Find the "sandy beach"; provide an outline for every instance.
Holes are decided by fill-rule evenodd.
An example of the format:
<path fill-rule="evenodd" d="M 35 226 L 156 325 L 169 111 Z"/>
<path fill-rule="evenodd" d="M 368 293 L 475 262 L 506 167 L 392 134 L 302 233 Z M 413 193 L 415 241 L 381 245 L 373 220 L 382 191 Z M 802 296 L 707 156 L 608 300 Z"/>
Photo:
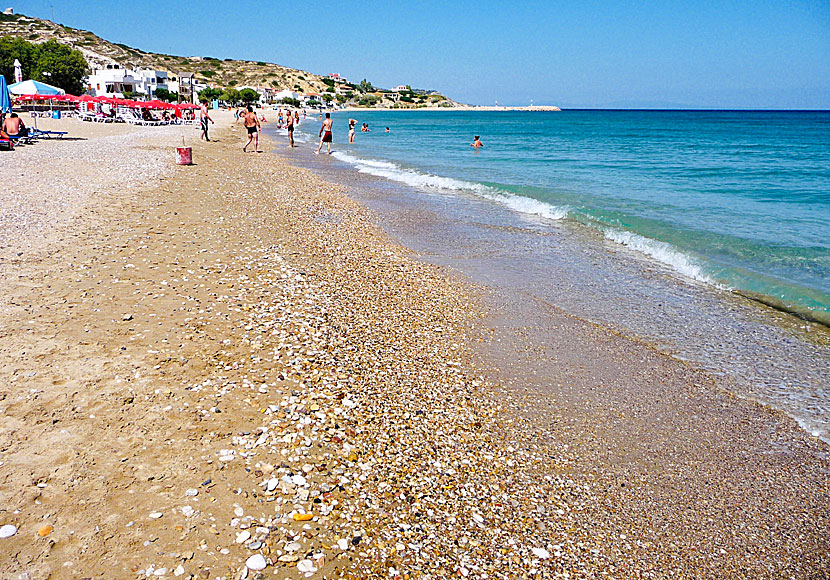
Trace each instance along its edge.
<path fill-rule="evenodd" d="M 47 119 L 41 127 L 68 130 L 75 140 L 43 141 L 2 155 L 7 188 L 0 194 L 0 485 L 0 524 L 15 532 L 0 541 L 0 578 L 613 578 L 820 578 L 830 576 L 830 458 L 827 447 L 782 414 L 727 394 L 717 379 L 636 340 L 556 311 L 556 329 L 537 327 L 506 298 L 473 286 L 448 269 L 426 264 L 379 229 L 372 214 L 333 184 L 268 152 L 275 144 L 261 137 L 260 153 L 242 153 L 243 131 L 227 112 L 219 112 L 212 143 L 199 142 L 196 127 L 141 128 Z M 193 150 L 195 166 L 175 166 L 173 149 L 184 137 Z"/>

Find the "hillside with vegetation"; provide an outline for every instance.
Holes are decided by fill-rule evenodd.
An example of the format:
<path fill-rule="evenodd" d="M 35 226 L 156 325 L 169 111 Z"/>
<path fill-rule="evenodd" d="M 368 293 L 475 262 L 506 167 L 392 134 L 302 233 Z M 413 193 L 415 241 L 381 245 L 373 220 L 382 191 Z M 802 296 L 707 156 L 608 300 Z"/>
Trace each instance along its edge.
<path fill-rule="evenodd" d="M 179 56 L 146 52 L 123 44 L 110 42 L 91 32 L 72 28 L 46 20 L 18 14 L 0 14 L 0 37 L 14 36 L 36 44 L 54 41 L 80 51 L 91 69 L 117 64 L 126 68 L 145 68 L 176 73 L 193 73 L 197 80 L 216 88 L 255 87 L 295 91 L 301 93 L 318 93 L 328 97 L 331 101 L 355 106 L 412 108 L 422 106 L 456 106 L 455 102 L 437 93 L 415 90 L 401 93 L 375 88 L 367 80 L 357 84 L 337 85 L 331 79 L 312 73 L 268 62 L 222 59 L 210 56 Z"/>

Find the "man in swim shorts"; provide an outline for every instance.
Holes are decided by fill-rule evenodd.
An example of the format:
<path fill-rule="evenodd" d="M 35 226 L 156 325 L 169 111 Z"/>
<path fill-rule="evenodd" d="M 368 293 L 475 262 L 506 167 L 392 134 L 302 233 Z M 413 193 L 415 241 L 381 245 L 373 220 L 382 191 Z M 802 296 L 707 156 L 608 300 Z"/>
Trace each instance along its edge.
<path fill-rule="evenodd" d="M 255 151 L 258 151 L 258 131 L 261 125 L 257 116 L 253 111 L 253 107 L 248 104 L 247 111 L 245 114 L 243 123 L 246 128 L 248 135 L 248 140 L 246 144 L 243 148 L 243 152 L 247 152 L 247 147 L 252 142 L 250 141 L 255 140 Z"/>
<path fill-rule="evenodd" d="M 201 138 L 203 140 L 210 141 L 208 134 L 208 120 L 211 124 L 215 122 L 210 118 L 208 111 L 208 100 L 203 100 L 200 109 Z"/>
<path fill-rule="evenodd" d="M 24 137 L 28 135 L 28 131 L 23 122 L 16 113 L 11 113 L 9 117 L 4 120 L 2 124 L 2 130 L 10 137 Z"/>
<path fill-rule="evenodd" d="M 330 117 L 330 113 L 326 112 L 319 134 L 320 138 L 320 142 L 316 151 L 315 154 L 319 154 L 324 142 L 327 143 L 328 149 L 328 154 L 331 154 L 331 145 L 333 136 L 332 133 L 332 125 L 333 123 Z"/>
<path fill-rule="evenodd" d="M 289 145 L 292 149 L 295 147 L 293 135 L 295 120 L 289 109 L 286 119 L 286 128 L 288 133 Z"/>

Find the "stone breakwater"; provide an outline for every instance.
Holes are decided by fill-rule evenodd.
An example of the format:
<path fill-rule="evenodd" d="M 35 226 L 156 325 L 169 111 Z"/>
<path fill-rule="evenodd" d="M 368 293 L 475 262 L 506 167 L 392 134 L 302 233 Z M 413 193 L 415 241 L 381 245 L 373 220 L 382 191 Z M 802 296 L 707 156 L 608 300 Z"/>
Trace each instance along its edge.
<path fill-rule="evenodd" d="M 749 550 L 728 534 L 690 544 L 681 521 L 658 538 L 645 526 L 615 520 L 619 499 L 614 490 L 597 483 L 580 456 L 526 413 L 536 397 L 486 383 L 471 364 L 464 328 L 481 318 L 476 293 L 435 267 L 419 263 L 375 228 L 372 216 L 337 187 L 273 157 L 238 152 L 239 128 L 220 133 L 220 142 L 195 146 L 196 166 L 176 168 L 169 178 L 111 197 L 81 228 L 68 228 L 58 252 L 2 270 L 7 291 L 3 305 L 0 380 L 9 387 L 1 397 L 0 525 L 15 527 L 1 542 L 1 578 L 266 578 L 403 578 L 776 577 L 782 570 L 797 578 L 828 567 L 827 556 L 814 535 Z"/>

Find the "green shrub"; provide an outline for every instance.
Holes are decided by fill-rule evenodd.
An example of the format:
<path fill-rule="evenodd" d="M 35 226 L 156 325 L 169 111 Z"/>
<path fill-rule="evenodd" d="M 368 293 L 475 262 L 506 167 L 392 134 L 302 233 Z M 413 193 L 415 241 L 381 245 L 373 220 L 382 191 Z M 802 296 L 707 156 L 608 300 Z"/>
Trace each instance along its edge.
<path fill-rule="evenodd" d="M 41 44 L 30 43 L 20 37 L 6 36 L 0 38 L 0 73 L 8 79 L 14 77 L 14 60 L 19 59 L 28 76 L 34 80 L 47 83 L 61 88 L 71 94 L 81 94 L 84 90 L 83 78 L 88 74 L 88 65 L 81 52 L 70 47 L 51 40 Z M 32 36 L 38 39 L 38 34 Z"/>
<path fill-rule="evenodd" d="M 358 104 L 362 106 L 372 106 L 376 105 L 379 100 L 379 98 L 373 95 L 367 95 L 359 100 Z"/>

